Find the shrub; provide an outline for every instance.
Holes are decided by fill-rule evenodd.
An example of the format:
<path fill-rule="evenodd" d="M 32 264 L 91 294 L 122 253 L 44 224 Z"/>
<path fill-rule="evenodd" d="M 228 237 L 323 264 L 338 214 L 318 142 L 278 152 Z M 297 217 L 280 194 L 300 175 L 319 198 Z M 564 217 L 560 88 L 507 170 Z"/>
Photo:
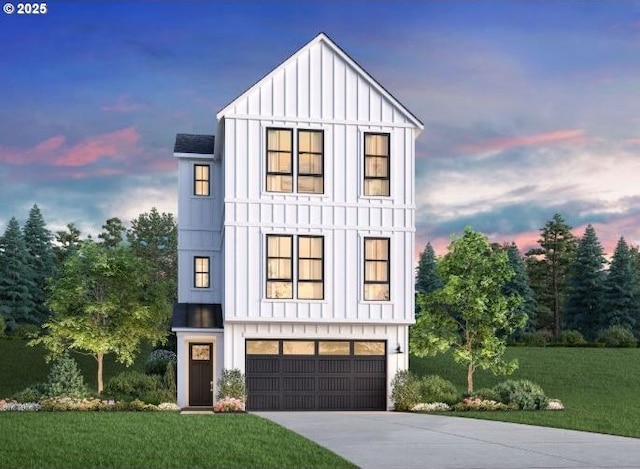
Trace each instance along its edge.
<path fill-rule="evenodd" d="M 453 411 L 493 411 L 516 410 L 519 408 L 514 404 L 507 404 L 493 400 L 486 400 L 474 397 L 468 397 L 462 400 L 464 401 L 458 403 L 453 406 Z"/>
<path fill-rule="evenodd" d="M 397 371 L 391 383 L 392 390 L 391 399 L 394 404 L 394 410 L 399 411 L 406 411 L 410 410 L 420 402 L 420 381 L 407 370 Z"/>
<path fill-rule="evenodd" d="M 572 346 L 582 346 L 587 344 L 587 342 L 583 336 L 579 331 L 575 330 L 567 330 L 561 332 L 559 336 L 559 340 L 558 341 L 560 345 L 571 347 Z"/>
<path fill-rule="evenodd" d="M 453 404 L 457 402 L 459 395 L 455 385 L 451 382 L 437 375 L 428 375 L 419 380 L 419 395 L 421 403 L 426 403 L 443 402 L 447 404 Z"/>
<path fill-rule="evenodd" d="M 48 386 L 44 383 L 40 383 L 28 387 L 23 390 L 16 393 L 12 396 L 12 399 L 18 402 L 24 403 L 31 402 L 38 402 L 42 399 L 47 396 L 47 390 Z"/>
<path fill-rule="evenodd" d="M 162 349 L 157 349 L 150 353 L 144 365 L 144 372 L 149 375 L 156 375 L 163 376 L 167 369 L 167 365 L 170 363 L 175 366 L 177 362 L 177 357 L 175 353 L 171 351 Z"/>
<path fill-rule="evenodd" d="M 22 339 L 26 340 L 36 338 L 40 334 L 41 330 L 39 326 L 32 324 L 19 324 L 13 329 L 12 333 L 12 337 L 16 339 Z"/>
<path fill-rule="evenodd" d="M 598 341 L 605 344 L 606 347 L 619 347 L 628 348 L 637 346 L 637 341 L 632 331 L 620 325 L 614 325 L 602 331 L 599 336 Z"/>
<path fill-rule="evenodd" d="M 245 404 L 243 400 L 231 397 L 225 397 L 215 402 L 214 407 L 214 412 L 218 413 L 231 412 L 245 412 Z"/>
<path fill-rule="evenodd" d="M 548 332 L 540 331 L 530 332 L 523 334 L 522 341 L 524 345 L 532 347 L 544 347 L 548 344 L 549 340 Z"/>
<path fill-rule="evenodd" d="M 86 386 L 82 375 L 75 360 L 68 355 L 65 354 L 55 361 L 48 378 L 46 393 L 49 397 L 59 396 L 79 398 L 86 396 L 88 394 L 88 390 Z"/>
<path fill-rule="evenodd" d="M 443 402 L 433 402 L 429 403 L 420 403 L 414 406 L 411 410 L 415 412 L 442 412 L 451 410 L 451 407 L 447 404 Z"/>
<path fill-rule="evenodd" d="M 496 401 L 501 401 L 500 395 L 493 389 L 487 388 L 482 388 L 474 391 L 468 397 L 476 398 L 481 400 Z"/>
<path fill-rule="evenodd" d="M 162 385 L 160 377 L 154 376 L 150 376 L 138 371 L 131 370 L 122 372 L 111 379 L 105 387 L 103 394 L 107 397 L 121 401 L 132 402 L 138 400 L 148 404 L 157 404 L 170 401 L 175 400 L 175 395 L 171 395 Z M 138 410 L 140 409 L 134 408 L 130 410 Z"/>
<path fill-rule="evenodd" d="M 0 337 L 4 336 L 5 334 L 6 326 L 6 322 L 3 315 L 0 314 Z"/>
<path fill-rule="evenodd" d="M 515 404 L 522 410 L 538 410 L 547 408 L 548 400 L 540 386 L 528 380 L 507 380 L 495 386 L 494 390 L 500 397 L 501 402 L 508 405 Z"/>
<path fill-rule="evenodd" d="M 226 398 L 234 398 L 242 401 L 246 401 L 246 394 L 245 379 L 243 374 L 239 369 L 233 368 L 235 369 L 224 369 L 220 378 L 218 381 L 218 388 L 217 399 L 220 400 Z"/>

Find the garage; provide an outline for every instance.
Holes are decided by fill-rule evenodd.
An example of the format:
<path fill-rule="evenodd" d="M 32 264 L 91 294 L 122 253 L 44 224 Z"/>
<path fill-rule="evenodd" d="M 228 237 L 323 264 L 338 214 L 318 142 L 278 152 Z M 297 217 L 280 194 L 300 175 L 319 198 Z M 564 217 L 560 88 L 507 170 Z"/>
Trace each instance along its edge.
<path fill-rule="evenodd" d="M 306 410 L 386 410 L 387 399 L 386 392 L 387 377 L 386 368 L 386 342 L 367 340 L 323 340 L 247 339 L 246 344 L 246 379 L 248 399 L 247 410 L 265 410 L 301 411 Z"/>

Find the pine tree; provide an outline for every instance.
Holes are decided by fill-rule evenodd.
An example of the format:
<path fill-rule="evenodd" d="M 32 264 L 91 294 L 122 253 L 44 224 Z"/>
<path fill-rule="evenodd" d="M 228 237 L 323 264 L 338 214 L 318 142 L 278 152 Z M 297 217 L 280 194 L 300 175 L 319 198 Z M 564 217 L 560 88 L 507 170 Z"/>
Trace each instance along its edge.
<path fill-rule="evenodd" d="M 122 243 L 126 229 L 119 218 L 113 217 L 106 221 L 106 223 L 102 225 L 103 232 L 98 235 L 98 238 L 103 239 L 102 243 L 105 247 L 114 248 L 118 247 Z"/>
<path fill-rule="evenodd" d="M 67 231 L 61 230 L 56 232 L 55 239 L 56 243 L 53 247 L 56 261 L 56 266 L 60 267 L 64 264 L 65 260 L 78 250 L 82 242 L 80 238 L 81 233 L 74 223 L 70 223 L 66 225 Z"/>
<path fill-rule="evenodd" d="M 9 331 L 15 330 L 19 324 L 32 323 L 38 323 L 38 319 L 35 315 L 35 304 L 32 293 L 35 289 L 34 275 L 29 262 L 29 254 L 18 221 L 12 217 L 0 242 L 0 313 L 4 318 Z"/>
<path fill-rule="evenodd" d="M 538 241 L 540 248 L 532 249 L 526 253 L 527 259 L 528 271 L 538 303 L 547 308 L 551 313 L 553 318 L 552 327 L 553 336 L 557 339 L 561 329 L 565 293 L 568 269 L 574 258 L 577 243 L 575 237 L 571 232 L 572 227 L 566 223 L 560 213 L 555 213 L 552 220 L 548 221 L 541 230 L 541 237 Z M 538 316 L 542 309 L 538 308 Z"/>
<path fill-rule="evenodd" d="M 595 339 L 604 322 L 602 318 L 605 288 L 604 284 L 605 278 L 605 273 L 603 269 L 606 263 L 603 249 L 592 226 L 588 225 L 579 243 L 576 257 L 570 269 L 565 322 L 567 328 L 580 331 L 584 337 L 591 340 Z"/>
<path fill-rule="evenodd" d="M 515 311 L 516 315 L 527 315 L 527 325 L 525 330 L 531 331 L 535 328 L 536 320 L 536 301 L 533 290 L 530 285 L 526 267 L 516 243 L 500 247 L 507 252 L 509 263 L 514 273 L 514 277 L 503 285 L 503 293 L 508 296 L 512 295 L 516 295 L 522 298 L 522 302 Z"/>
<path fill-rule="evenodd" d="M 620 325 L 631 330 L 636 330 L 640 312 L 640 292 L 638 288 L 637 274 L 634 267 L 632 254 L 625 240 L 622 236 L 618 242 L 613 255 L 608 275 L 605 282 L 605 297 L 604 302 L 605 320 L 601 327 L 603 329 L 615 325 Z"/>
<path fill-rule="evenodd" d="M 37 325 L 43 322 L 49 317 L 50 312 L 46 305 L 47 296 L 46 292 L 47 284 L 47 279 L 54 273 L 55 267 L 55 259 L 52 244 L 52 233 L 46 228 L 46 224 L 38 206 L 34 205 L 30 211 L 29 216 L 24 226 L 23 232 L 26 245 L 29 252 L 29 263 L 34 275 L 35 286 L 32 296 L 35 306 L 35 310 L 34 314 L 37 319 Z"/>
<path fill-rule="evenodd" d="M 442 287 L 443 283 L 437 271 L 437 263 L 435 253 L 430 243 L 427 244 L 420 255 L 417 271 L 415 290 L 419 293 L 429 293 Z"/>

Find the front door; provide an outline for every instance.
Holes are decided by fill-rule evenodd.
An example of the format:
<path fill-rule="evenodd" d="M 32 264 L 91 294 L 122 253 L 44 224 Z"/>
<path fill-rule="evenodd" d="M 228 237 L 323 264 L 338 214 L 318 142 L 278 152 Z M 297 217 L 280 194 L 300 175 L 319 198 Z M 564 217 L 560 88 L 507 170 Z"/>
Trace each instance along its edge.
<path fill-rule="evenodd" d="M 212 347 L 212 343 L 190 343 L 189 378 L 189 406 L 213 406 L 213 376 Z"/>

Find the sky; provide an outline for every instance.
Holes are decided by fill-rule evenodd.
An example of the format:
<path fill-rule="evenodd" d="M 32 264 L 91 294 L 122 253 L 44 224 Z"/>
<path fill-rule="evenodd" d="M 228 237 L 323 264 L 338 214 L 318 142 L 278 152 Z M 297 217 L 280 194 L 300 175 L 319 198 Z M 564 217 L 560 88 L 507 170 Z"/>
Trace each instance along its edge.
<path fill-rule="evenodd" d="M 50 230 L 57 231 L 72 221 L 85 234 L 97 235 L 106 219 L 117 216 L 126 223 L 155 206 L 160 212 L 177 213 L 177 165 L 172 155 L 175 133 L 215 133 L 215 114 L 320 32 L 325 33 L 426 125 L 416 144 L 416 252 L 430 242 L 439 254 L 444 254 L 451 236 L 469 226 L 497 242 L 515 242 L 523 252 L 536 245 L 541 227 L 558 211 L 580 237 L 588 223 L 593 225 L 608 256 L 621 235 L 631 244 L 640 245 L 640 2 L 628 1 L 298 1 L 99 1 L 47 0 L 47 14 L 33 15 L 0 13 L 0 234 L 14 215 L 22 224 L 33 204 L 38 204 Z"/>

